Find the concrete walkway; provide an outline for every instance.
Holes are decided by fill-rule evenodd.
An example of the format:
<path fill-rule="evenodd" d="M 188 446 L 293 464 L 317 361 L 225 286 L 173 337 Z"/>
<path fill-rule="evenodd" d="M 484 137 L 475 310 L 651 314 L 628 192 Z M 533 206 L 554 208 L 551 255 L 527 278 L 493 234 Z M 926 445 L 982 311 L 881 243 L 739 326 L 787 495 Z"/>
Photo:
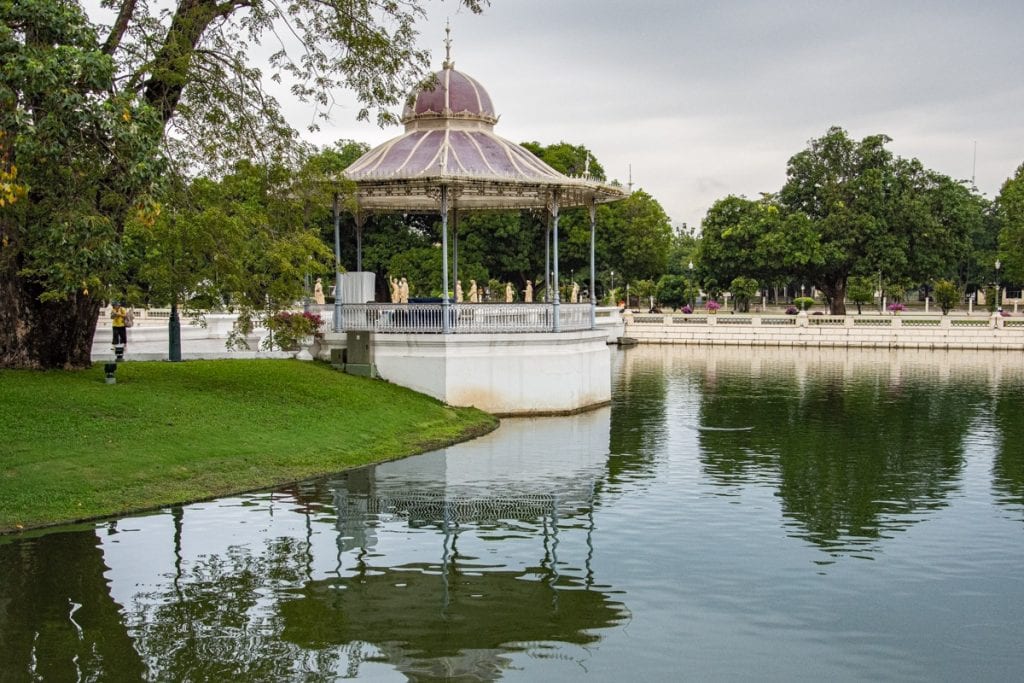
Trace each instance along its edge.
<path fill-rule="evenodd" d="M 240 351 L 226 349 L 226 336 L 218 330 L 181 323 L 181 360 L 240 359 L 286 359 L 295 357 L 295 351 L 260 351 L 256 350 Z M 138 325 L 127 330 L 128 341 L 125 354 L 125 361 L 156 361 L 168 359 L 168 326 L 164 323 L 142 326 Z M 91 355 L 93 362 L 108 362 L 116 359 L 112 344 L 112 331 L 108 323 L 100 323 L 95 333 Z"/>

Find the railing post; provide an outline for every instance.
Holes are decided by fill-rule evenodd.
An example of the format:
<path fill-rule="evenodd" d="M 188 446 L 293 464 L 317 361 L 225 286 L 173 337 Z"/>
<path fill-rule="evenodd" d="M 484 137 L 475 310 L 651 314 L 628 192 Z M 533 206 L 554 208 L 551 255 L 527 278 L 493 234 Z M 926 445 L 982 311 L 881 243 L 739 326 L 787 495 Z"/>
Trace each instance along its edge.
<path fill-rule="evenodd" d="M 590 282 L 589 286 L 590 294 L 590 301 L 591 329 L 596 329 L 596 293 L 595 280 L 596 276 L 595 255 L 596 229 L 596 203 L 592 195 L 588 206 L 590 221 Z"/>
<path fill-rule="evenodd" d="M 559 201 L 558 190 L 552 192 L 550 203 L 550 210 L 552 217 L 553 240 L 552 244 L 553 268 L 554 279 L 553 288 L 553 332 L 560 332 L 560 307 L 559 266 L 558 247 Z"/>
<path fill-rule="evenodd" d="M 334 239 L 335 267 L 334 317 L 332 322 L 333 330 L 336 333 L 341 331 L 341 312 L 342 290 L 340 247 L 340 216 L 339 197 L 336 191 L 333 196 Z"/>
<path fill-rule="evenodd" d="M 449 189 L 447 185 L 441 185 L 441 192 L 442 244 L 442 265 L 443 275 L 442 292 L 441 315 L 442 317 L 441 326 L 443 334 L 448 334 L 452 331 L 449 318 L 450 302 L 448 295 L 449 274 L 448 269 L 448 242 L 447 234 Z"/>

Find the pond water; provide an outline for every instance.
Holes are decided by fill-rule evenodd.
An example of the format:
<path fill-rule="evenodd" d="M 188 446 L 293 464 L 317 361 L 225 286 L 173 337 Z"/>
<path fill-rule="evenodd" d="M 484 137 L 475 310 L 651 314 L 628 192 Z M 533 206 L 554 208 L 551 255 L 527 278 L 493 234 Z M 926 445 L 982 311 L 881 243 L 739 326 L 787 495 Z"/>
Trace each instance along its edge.
<path fill-rule="evenodd" d="M 435 452 L 292 487 L 0 541 L 0 680 L 216 681 L 457 680 L 1018 680 L 1024 667 L 1024 368 L 1021 354 L 839 350 L 640 347 L 615 353 L 613 405 L 571 418 L 510 419 L 488 437 Z"/>

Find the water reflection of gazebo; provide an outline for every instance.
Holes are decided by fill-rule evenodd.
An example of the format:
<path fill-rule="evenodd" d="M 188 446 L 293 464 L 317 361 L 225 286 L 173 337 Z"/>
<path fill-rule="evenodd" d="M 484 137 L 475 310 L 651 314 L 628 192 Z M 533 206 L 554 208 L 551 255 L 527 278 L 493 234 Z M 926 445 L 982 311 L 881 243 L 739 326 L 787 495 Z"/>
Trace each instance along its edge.
<path fill-rule="evenodd" d="M 449 50 L 442 69 L 411 96 L 402 118 L 406 133 L 371 150 L 344 171 L 345 178 L 355 184 L 353 197 L 357 242 L 357 271 L 361 271 L 361 237 L 367 216 L 373 212 L 440 213 L 442 238 L 441 298 L 438 303 L 384 304 L 364 301 L 373 288 L 362 273 L 355 273 L 354 286 L 344 287 L 338 274 L 334 312 L 334 333 L 370 334 L 374 357 L 364 359 L 387 378 L 457 405 L 473 405 L 500 413 L 569 411 L 608 401 L 611 383 L 597 378 L 606 373 L 607 361 L 591 371 L 596 339 L 595 242 L 597 204 L 626 198 L 624 190 L 589 177 L 568 177 L 556 171 L 527 150 L 493 133 L 498 118 L 488 93 L 476 80 L 454 69 Z M 551 303 L 503 305 L 451 302 L 450 295 L 458 278 L 458 214 L 475 210 L 542 210 L 549 216 L 547 251 L 554 282 L 547 282 Z M 586 207 L 590 216 L 590 302 L 562 304 L 559 293 L 558 212 L 567 207 Z M 486 362 L 499 349 L 502 356 L 537 358 L 578 354 L 582 363 L 567 376 L 566 364 L 538 367 L 524 384 L 522 366 Z M 521 388 L 496 398 L 488 388 L 458 380 L 465 375 L 494 378 L 516 375 Z M 521 338 L 523 334 L 556 334 L 575 333 L 560 339 Z M 340 200 L 335 201 L 336 244 L 340 220 Z M 553 371 L 560 378 L 553 384 L 539 380 Z M 449 265 L 449 228 L 453 231 L 452 269 Z M 423 368 L 441 356 L 446 360 L 429 371 Z M 547 405 L 536 406 L 533 399 L 552 396 Z M 487 336 L 487 340 L 461 341 L 455 338 Z M 426 335 L 443 334 L 442 340 L 422 338 Z"/>
<path fill-rule="evenodd" d="M 358 673 L 359 653 L 350 648 L 357 646 L 379 651 L 387 661 L 409 676 L 496 679 L 510 666 L 509 652 L 530 651 L 554 642 L 586 646 L 600 640 L 599 631 L 620 623 L 626 616 L 625 606 L 595 581 L 591 567 L 595 482 L 585 476 L 550 482 L 550 486 L 509 488 L 475 493 L 471 490 L 414 490 L 370 484 L 365 491 L 336 487 L 333 492 L 339 556 L 336 576 L 308 581 L 278 608 L 284 624 L 282 638 L 309 650 L 344 646 Z M 521 531 L 524 524 L 540 526 L 540 559 L 517 568 L 463 555 L 457 548 L 459 533 L 473 529 L 498 528 Z M 395 525 L 413 528 L 433 527 L 441 532 L 437 558 L 432 561 L 417 554 L 415 561 L 392 565 L 377 546 L 377 538 L 364 535 L 368 527 L 386 529 Z M 557 556 L 560 532 L 586 533 L 586 556 L 567 563 Z M 342 567 L 341 554 L 351 551 L 356 564 Z"/>

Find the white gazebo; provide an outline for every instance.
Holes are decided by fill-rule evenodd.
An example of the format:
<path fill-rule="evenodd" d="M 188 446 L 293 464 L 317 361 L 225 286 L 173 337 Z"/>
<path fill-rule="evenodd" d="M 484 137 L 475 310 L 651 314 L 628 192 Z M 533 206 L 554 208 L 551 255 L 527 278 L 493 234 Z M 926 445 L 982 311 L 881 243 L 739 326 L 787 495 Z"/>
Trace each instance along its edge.
<path fill-rule="evenodd" d="M 471 405 L 502 414 L 571 412 L 610 400 L 609 360 L 605 333 L 596 330 L 596 307 L 594 245 L 597 204 L 626 198 L 624 190 L 589 177 L 569 177 L 556 171 L 527 150 L 493 133 L 498 118 L 487 91 L 474 79 L 453 68 L 449 39 L 445 63 L 409 99 L 402 118 L 405 133 L 369 151 L 345 170 L 344 177 L 355 184 L 354 200 L 357 242 L 357 271 L 361 269 L 361 236 L 366 217 L 373 212 L 439 213 L 442 225 L 441 302 L 402 304 L 335 300 L 334 334 L 368 341 L 371 363 L 384 378 L 429 394 L 454 405 Z M 451 302 L 454 282 L 449 267 L 449 228 L 453 228 L 454 281 L 458 281 L 458 216 L 462 211 L 538 209 L 550 215 L 548 250 L 554 276 L 551 302 L 500 305 Z M 591 230 L 589 303 L 561 303 L 559 294 L 558 221 L 560 208 L 585 207 L 589 210 Z M 338 235 L 340 201 L 335 197 L 335 231 Z M 344 291 L 339 274 L 335 292 Z"/>

